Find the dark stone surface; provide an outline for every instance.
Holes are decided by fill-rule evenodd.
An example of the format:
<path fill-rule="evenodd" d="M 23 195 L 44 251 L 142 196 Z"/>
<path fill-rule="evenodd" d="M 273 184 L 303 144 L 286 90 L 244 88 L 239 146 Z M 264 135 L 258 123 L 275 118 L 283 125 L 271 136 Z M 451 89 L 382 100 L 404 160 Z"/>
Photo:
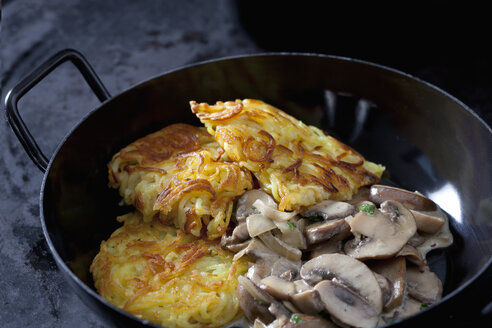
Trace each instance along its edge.
<path fill-rule="evenodd" d="M 272 8 L 255 7 L 256 11 L 242 6 L 242 25 L 239 21 L 234 1 L 115 1 L 18 0 L 2 2 L 2 45 L 0 49 L 2 68 L 2 105 L 7 91 L 27 73 L 57 51 L 66 48 L 75 48 L 85 55 L 110 91 L 114 95 L 142 80 L 178 66 L 203 60 L 237 54 L 267 51 L 314 51 L 354 57 L 373 61 L 401 69 L 434 84 L 457 97 L 473 109 L 491 125 L 492 121 L 492 64 L 479 39 L 482 26 L 474 24 L 464 44 L 459 41 L 466 39 L 458 33 L 454 48 L 442 42 L 435 44 L 428 37 L 418 44 L 418 33 L 413 45 L 422 53 L 417 58 L 413 52 L 391 51 L 391 45 L 384 42 L 384 35 L 372 35 L 372 41 L 362 47 L 339 41 L 330 43 L 330 34 L 332 30 L 317 34 L 316 42 L 298 36 L 291 24 L 284 25 L 274 18 L 292 19 L 287 11 L 283 16 L 276 16 Z M 3 118 L 0 124 L 0 142 L 2 149 L 0 160 L 0 264 L 0 326 L 8 327 L 102 327 L 103 323 L 77 297 L 62 278 L 45 245 L 39 219 L 39 193 L 43 175 L 30 160 Z M 51 154 L 63 136 L 87 112 L 97 106 L 98 102 L 74 68 L 67 64 L 55 71 L 20 102 L 20 110 L 27 124 L 46 154 Z M 296 25 L 302 33 L 316 34 L 312 29 L 322 30 L 319 24 L 309 25 L 312 20 L 296 20 Z M 366 50 L 373 43 L 381 48 L 377 53 Z M 263 35 L 258 34 L 258 26 L 267 29 Z M 309 14 L 307 5 L 298 13 Z M 271 38 L 273 32 L 279 33 L 278 38 Z M 446 31 L 446 26 L 442 25 L 439 31 Z M 419 29 L 416 33 L 427 32 Z"/>

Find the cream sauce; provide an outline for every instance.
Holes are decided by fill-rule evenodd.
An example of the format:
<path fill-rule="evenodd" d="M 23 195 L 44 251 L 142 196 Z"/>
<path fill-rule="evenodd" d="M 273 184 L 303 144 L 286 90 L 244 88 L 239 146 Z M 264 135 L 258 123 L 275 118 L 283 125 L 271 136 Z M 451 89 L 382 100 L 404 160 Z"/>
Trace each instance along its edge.
<path fill-rule="evenodd" d="M 453 242 L 453 237 L 450 231 L 449 226 L 448 218 L 444 212 L 438 210 L 433 213 L 433 215 L 443 218 L 445 222 L 442 226 L 436 233 L 431 235 L 423 233 L 420 234 L 427 239 L 421 244 L 416 247 L 420 252 L 424 259 L 428 253 L 434 249 L 443 248 L 450 246 Z"/>
<path fill-rule="evenodd" d="M 422 214 L 432 216 L 436 218 L 435 222 L 430 223 L 435 224 L 445 221 L 440 228 L 433 234 L 420 231 L 413 236 L 409 241 L 406 250 L 395 255 L 397 260 L 399 256 L 404 256 L 411 257 L 406 260 L 412 262 L 421 268 L 427 267 L 425 260 L 427 254 L 434 249 L 443 248 L 452 244 L 453 238 L 449 228 L 448 216 L 438 208 L 433 211 L 420 211 Z M 377 317 L 379 321 L 378 326 L 384 325 L 395 320 L 399 320 L 418 312 L 427 305 L 409 295 L 408 281 L 406 266 L 409 263 L 403 260 L 402 272 L 399 273 L 399 279 L 391 279 L 383 274 L 380 278 L 387 279 L 387 292 L 397 293 L 398 298 L 394 305 L 387 307 L 392 309 L 381 312 Z M 330 256 L 343 256 L 342 240 L 346 240 L 346 237 L 340 239 L 338 235 L 333 238 L 321 243 L 313 245 L 303 252 L 309 253 L 311 259 L 317 255 L 333 253 Z M 271 266 L 276 261 L 260 261 L 248 271 L 247 277 L 253 281 L 258 281 L 260 277 L 271 275 Z M 368 201 L 369 188 L 361 188 L 359 192 L 351 200 L 346 202 L 356 206 L 358 212 L 360 204 L 368 204 L 373 205 L 373 203 Z M 358 275 L 358 282 L 361 278 L 368 275 L 358 274 L 354 268 L 344 268 L 336 267 L 337 275 Z M 354 286 L 350 284 L 344 283 L 342 284 L 359 295 L 364 294 L 363 298 L 367 301 L 374 295 L 362 292 L 363 286 Z M 297 228 L 297 223 L 301 223 L 298 217 L 293 219 L 294 225 L 289 225 L 283 221 L 285 227 L 276 227 L 281 229 L 277 234 L 281 234 L 285 232 L 291 233 L 290 229 Z M 298 280 L 293 283 L 297 291 L 310 290 L 314 287 L 308 284 L 302 280 Z M 226 327 L 230 327 L 236 325 L 246 327 L 251 327 L 251 323 L 243 318 Z M 256 276 L 252 273 L 259 273 L 255 268 L 260 262 L 266 271 Z M 380 296 L 381 286 L 386 284 L 377 283 L 377 299 L 383 300 L 382 293 Z M 353 216 L 349 216 L 344 219 L 348 224 L 353 220 Z M 303 223 L 298 228 L 302 231 L 305 230 Z M 432 231 L 435 229 L 429 228 L 428 231 Z M 372 215 L 370 219 L 375 219 Z M 374 277 L 374 273 L 369 276 Z M 439 292 L 438 299 L 441 296 Z M 358 234 L 354 234 L 356 238 Z M 300 284 L 302 281 L 304 285 Z"/>

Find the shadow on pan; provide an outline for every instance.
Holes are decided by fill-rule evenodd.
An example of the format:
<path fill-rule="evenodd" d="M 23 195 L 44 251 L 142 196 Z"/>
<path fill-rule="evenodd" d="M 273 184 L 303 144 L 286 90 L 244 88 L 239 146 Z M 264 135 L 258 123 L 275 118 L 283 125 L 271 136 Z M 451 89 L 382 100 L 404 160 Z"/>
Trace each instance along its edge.
<path fill-rule="evenodd" d="M 442 323 L 450 325 L 471 323 L 485 318 L 482 308 L 492 300 L 492 296 L 476 290 L 490 290 L 492 236 L 492 131 L 462 103 L 432 86 L 402 73 L 373 64 L 339 57 L 301 54 L 269 54 L 228 58 L 185 67 L 147 80 L 112 98 L 80 54 L 72 50 L 67 50 L 46 65 L 55 66 L 70 59 L 79 69 L 103 103 L 79 122 L 64 139 L 47 165 L 40 158 L 45 157 L 25 134 L 27 128 L 17 122 L 16 100 L 51 70 L 47 68 L 29 83 L 23 83 L 9 95 L 7 113 L 10 122 L 30 156 L 45 173 L 41 196 L 41 218 L 48 243 L 58 265 L 77 294 L 94 310 L 109 320 L 128 326 L 153 325 L 126 314 L 98 296 L 91 283 L 88 267 L 102 240 L 107 238 L 117 226 L 115 217 L 129 210 L 118 206 L 119 196 L 107 187 L 107 164 L 115 152 L 136 139 L 172 123 L 182 122 L 201 125 L 189 108 L 188 101 L 211 102 L 241 98 L 257 98 L 282 109 L 305 122 L 327 130 L 352 146 L 368 159 L 386 165 L 390 174 L 386 182 L 411 190 L 417 190 L 433 199 L 450 215 L 455 244 L 444 252 L 431 254 L 429 260 L 443 281 L 445 296 L 443 301 L 400 323 L 409 327 L 439 318 Z"/>

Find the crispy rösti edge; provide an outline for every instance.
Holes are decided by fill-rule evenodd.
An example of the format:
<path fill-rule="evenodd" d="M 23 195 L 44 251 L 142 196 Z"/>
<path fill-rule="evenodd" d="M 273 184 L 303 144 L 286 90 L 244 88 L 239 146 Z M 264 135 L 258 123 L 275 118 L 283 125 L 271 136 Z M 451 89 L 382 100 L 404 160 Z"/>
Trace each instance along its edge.
<path fill-rule="evenodd" d="M 241 314 L 236 295 L 237 277 L 245 273 L 248 268 L 247 259 L 233 260 L 233 254 L 221 248 L 218 242 L 195 237 L 171 226 L 164 225 L 157 218 L 149 222 L 144 222 L 140 213 L 135 212 L 124 215 L 117 219 L 125 224 L 115 231 L 108 240 L 101 243 L 100 251 L 94 260 L 90 268 L 97 290 L 102 297 L 115 305 L 136 316 L 167 327 L 220 327 L 240 316 Z"/>
<path fill-rule="evenodd" d="M 252 188 L 252 178 L 250 172 L 230 162 L 214 138 L 207 133 L 205 129 L 185 124 L 173 124 L 135 141 L 114 155 L 108 166 L 109 174 L 109 186 L 118 189 L 125 204 L 132 205 L 142 213 L 145 221 L 150 221 L 156 214 L 164 221 L 174 222 L 175 226 L 198 237 L 204 233 L 211 239 L 220 237 L 227 228 L 232 213 L 233 199 Z"/>
<path fill-rule="evenodd" d="M 365 160 L 363 156 L 347 145 L 326 134 L 321 130 L 313 126 L 309 126 L 278 109 L 259 100 L 246 99 L 224 102 L 219 101 L 214 105 L 190 101 L 191 109 L 215 138 L 230 159 L 253 173 L 259 181 L 261 187 L 269 192 L 279 204 L 279 211 L 299 210 L 303 207 L 312 205 L 323 199 L 349 200 L 361 186 L 371 185 L 379 181 L 385 167 Z"/>

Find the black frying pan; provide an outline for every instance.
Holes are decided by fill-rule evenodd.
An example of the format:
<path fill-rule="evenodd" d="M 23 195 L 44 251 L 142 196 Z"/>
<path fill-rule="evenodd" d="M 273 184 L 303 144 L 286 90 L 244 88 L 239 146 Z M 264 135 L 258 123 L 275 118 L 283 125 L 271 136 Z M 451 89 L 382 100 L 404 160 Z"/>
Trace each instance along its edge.
<path fill-rule="evenodd" d="M 10 91 L 6 100 L 6 113 L 11 126 L 33 161 L 45 174 L 40 195 L 41 221 L 46 240 L 61 271 L 75 291 L 89 307 L 108 319 L 127 326 L 154 325 L 127 314 L 104 300 L 94 290 L 87 268 L 100 243 L 118 226 L 114 218 L 130 209 L 117 206 L 119 199 L 116 191 L 108 189 L 106 164 L 119 149 L 138 138 L 172 123 L 183 122 L 200 125 L 188 107 L 188 100 L 208 102 L 241 98 L 257 98 L 280 108 L 309 124 L 314 124 L 329 131 L 358 150 L 368 159 L 388 166 L 390 183 L 412 190 L 418 190 L 436 201 L 450 216 L 455 243 L 445 251 L 430 253 L 429 262 L 444 283 L 444 297 L 442 301 L 399 323 L 403 326 L 425 325 L 438 318 L 441 325 L 453 326 L 490 320 L 488 305 L 492 298 L 492 130 L 463 103 L 433 86 L 398 71 L 366 62 L 331 56 L 288 53 L 233 57 L 184 67 L 149 79 L 112 98 L 82 55 L 74 50 L 65 50 L 55 55 Z M 43 154 L 20 117 L 17 108 L 18 100 L 53 69 L 65 61 L 71 61 L 79 70 L 102 103 L 100 107 L 85 116 L 62 141 L 50 160 Z"/>

